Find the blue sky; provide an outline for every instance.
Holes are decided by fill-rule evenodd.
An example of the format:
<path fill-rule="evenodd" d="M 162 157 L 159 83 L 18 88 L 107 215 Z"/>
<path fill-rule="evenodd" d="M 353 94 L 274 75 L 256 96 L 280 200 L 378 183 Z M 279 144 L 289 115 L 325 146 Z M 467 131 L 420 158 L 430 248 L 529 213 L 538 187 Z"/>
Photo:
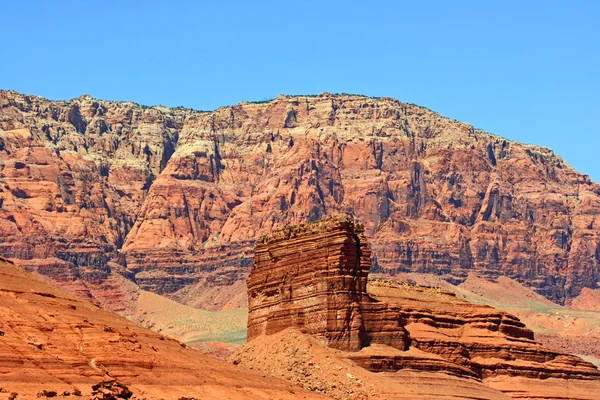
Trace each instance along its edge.
<path fill-rule="evenodd" d="M 600 2 L 596 1 L 368 1 L 124 1 L 102 1 L 7 1 L 2 4 L 0 87 L 56 99 L 69 99 L 86 93 L 101 99 L 129 100 L 148 105 L 160 104 L 208 110 L 246 100 L 263 100 L 283 94 L 317 94 L 323 92 L 341 92 L 393 97 L 427 107 L 445 115 L 511 139 L 551 147 L 579 170 L 599 182 L 600 108 Z"/>

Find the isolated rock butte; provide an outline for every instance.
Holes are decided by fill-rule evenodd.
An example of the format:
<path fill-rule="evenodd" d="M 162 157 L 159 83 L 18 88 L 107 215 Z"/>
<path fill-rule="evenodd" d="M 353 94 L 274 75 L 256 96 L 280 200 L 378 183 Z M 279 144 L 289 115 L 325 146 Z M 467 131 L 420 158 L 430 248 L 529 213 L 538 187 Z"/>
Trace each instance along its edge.
<path fill-rule="evenodd" d="M 116 275 L 121 274 L 144 288 L 191 305 L 215 309 L 235 306 L 245 300 L 238 297 L 252 260 L 254 238 L 283 226 L 311 221 L 339 213 L 353 214 L 365 227 L 380 272 L 425 272 L 438 274 L 456 284 L 471 272 L 490 277 L 505 275 L 526 284 L 553 301 L 568 302 L 584 288 L 597 288 L 600 280 L 600 188 L 547 149 L 512 142 L 443 117 L 427 109 L 388 98 L 377 99 L 351 95 L 285 96 L 263 103 L 245 103 L 208 112 L 95 100 L 86 95 L 63 103 L 0 90 L 0 253 L 46 276 L 71 291 L 91 298 L 107 307 L 122 311 L 127 294 Z"/>
<path fill-rule="evenodd" d="M 366 282 L 372 262 L 362 227 L 347 217 L 334 217 L 313 223 L 283 228 L 258 239 L 253 266 L 248 279 L 248 298 L 249 302 L 248 333 L 249 345 L 258 338 L 293 328 L 320 339 L 330 347 L 348 352 L 344 357 L 372 372 L 392 373 L 400 370 L 435 371 L 485 382 L 493 382 L 493 387 L 513 396 L 535 396 L 541 385 L 539 381 L 530 388 L 524 387 L 515 392 L 513 378 L 541 380 L 562 379 L 571 387 L 583 380 L 582 396 L 589 388 L 589 381 L 593 381 L 596 389 L 600 389 L 600 372 L 594 365 L 575 356 L 554 352 L 535 342 L 533 332 L 515 317 L 487 306 L 473 305 L 439 289 L 426 289 L 389 282 Z M 239 355 L 244 353 L 243 348 L 234 359 L 245 360 L 249 366 L 255 363 Z"/>
<path fill-rule="evenodd" d="M 120 385 L 126 385 L 137 398 L 158 399 L 186 397 L 200 399 L 230 398 L 241 399 L 292 399 L 323 398 L 293 385 L 252 373 L 192 349 L 172 339 L 166 338 L 132 323 L 124 318 L 102 310 L 96 306 L 81 300 L 45 282 L 4 259 L 0 259 L 0 389 L 0 395 L 18 393 L 18 399 L 36 398 L 38 393 L 74 394 L 79 393 L 88 399 L 94 390 L 125 391 Z M 116 379 L 118 383 L 108 383 Z"/>
<path fill-rule="evenodd" d="M 403 350 L 408 347 L 409 340 L 407 332 L 398 325 L 398 315 L 385 304 L 372 302 L 367 293 L 367 278 L 371 265 L 371 256 L 362 227 L 354 225 L 351 219 L 344 217 L 333 218 L 305 225 L 286 227 L 259 238 L 255 250 L 254 263 L 248 278 L 248 298 L 249 306 L 247 339 L 251 340 L 261 335 L 272 334 L 289 327 L 299 327 L 302 331 L 321 338 L 331 347 L 356 352 L 370 343 L 386 344 Z"/>

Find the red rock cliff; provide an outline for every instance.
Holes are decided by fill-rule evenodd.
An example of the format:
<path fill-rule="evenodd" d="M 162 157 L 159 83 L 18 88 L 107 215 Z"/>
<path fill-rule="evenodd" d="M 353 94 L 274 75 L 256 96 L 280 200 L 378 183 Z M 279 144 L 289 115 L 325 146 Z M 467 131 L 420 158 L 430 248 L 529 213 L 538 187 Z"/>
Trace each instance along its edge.
<path fill-rule="evenodd" d="M 210 301 L 211 292 L 238 291 L 251 264 L 254 238 L 282 226 L 311 221 L 340 212 L 353 214 L 365 227 L 378 267 L 385 272 L 412 271 L 438 273 L 454 283 L 463 280 L 470 271 L 485 276 L 505 275 L 519 280 L 554 301 L 566 302 L 586 287 L 595 288 L 600 280 L 599 249 L 600 187 L 574 170 L 548 149 L 512 142 L 445 118 L 429 110 L 392 99 L 342 95 L 280 97 L 265 103 L 245 103 L 208 112 L 102 101 L 85 96 L 62 103 L 10 92 L 0 91 L 0 253 L 55 279 L 62 285 L 100 299 L 117 291 L 109 277 L 121 273 L 142 287 L 193 305 L 202 293 L 204 306 L 221 307 Z"/>
<path fill-rule="evenodd" d="M 385 335 L 379 340 L 396 347 L 404 348 L 407 343 L 405 332 L 392 320 L 393 331 L 386 329 L 389 323 L 383 316 L 374 323 L 371 317 L 375 312 L 386 313 L 386 308 L 373 303 L 366 293 L 367 277 L 371 264 L 371 255 L 361 226 L 356 226 L 352 220 L 346 217 L 336 217 L 307 225 L 287 227 L 258 239 L 255 251 L 254 262 L 248 281 L 249 316 L 248 335 L 249 340 L 263 334 L 271 334 L 292 326 L 300 328 L 304 332 L 323 338 L 331 347 L 357 351 L 378 336 Z"/>

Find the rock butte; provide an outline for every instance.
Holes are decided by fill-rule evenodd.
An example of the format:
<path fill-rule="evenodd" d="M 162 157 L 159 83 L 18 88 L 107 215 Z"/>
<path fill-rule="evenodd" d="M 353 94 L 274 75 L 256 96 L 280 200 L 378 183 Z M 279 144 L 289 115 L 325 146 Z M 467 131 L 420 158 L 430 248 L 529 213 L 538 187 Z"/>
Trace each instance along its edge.
<path fill-rule="evenodd" d="M 387 281 L 367 282 L 371 259 L 363 228 L 348 217 L 333 217 L 322 221 L 284 228 L 258 239 L 253 264 L 248 280 L 249 315 L 248 320 L 248 344 L 231 357 L 234 362 L 256 367 L 268 357 L 282 358 L 281 354 L 272 354 L 277 343 L 290 327 L 318 339 L 328 347 L 341 351 L 330 356 L 352 361 L 367 371 L 384 374 L 389 381 L 397 371 L 403 371 L 396 394 L 385 393 L 389 397 L 403 397 L 407 388 L 420 380 L 419 371 L 443 373 L 440 385 L 461 385 L 460 380 L 470 388 L 464 398 L 495 398 L 502 393 L 517 398 L 594 399 L 600 391 L 600 372 L 594 365 L 574 356 L 552 351 L 535 342 L 533 332 L 515 317 L 487 306 L 473 305 L 439 289 L 418 288 Z M 456 388 L 445 393 L 437 393 L 438 398 L 456 398 Z M 497 391 L 487 390 L 474 386 L 476 382 L 486 384 Z M 434 395 L 433 389 L 421 388 L 420 395 Z M 335 390 L 319 385 L 325 394 L 336 395 Z M 461 379 L 450 384 L 447 375 Z M 405 371 L 416 373 L 411 382 Z M 304 385 L 309 388 L 317 383 L 312 381 Z M 285 360 L 279 360 L 276 364 L 285 364 Z"/>
<path fill-rule="evenodd" d="M 93 385 L 115 379 L 129 388 L 137 398 L 158 399 L 174 398 L 219 399 L 317 399 L 323 397 L 279 380 L 261 376 L 194 350 L 172 339 L 166 338 L 112 313 L 104 311 L 88 302 L 82 301 L 28 273 L 4 259 L 0 259 L 0 389 L 0 399 L 9 398 L 11 393 L 18 393 L 17 399 L 37 398 L 42 392 L 73 395 L 79 391 L 85 400 L 91 398 Z"/>
<path fill-rule="evenodd" d="M 585 288 L 596 289 L 600 280 L 600 187 L 547 149 L 513 142 L 478 130 L 467 124 L 447 119 L 427 109 L 388 98 L 377 99 L 351 95 L 285 96 L 263 103 L 245 103 L 205 113 L 181 108 L 143 107 L 133 103 L 100 101 L 84 96 L 68 101 L 56 101 L 0 90 L 0 254 L 70 290 L 114 310 L 126 312 L 128 291 L 120 275 L 149 290 L 189 305 L 217 309 L 244 304 L 244 286 L 256 237 L 279 227 L 316 220 L 332 214 L 351 213 L 365 226 L 378 273 L 425 272 L 437 274 L 456 284 L 472 273 L 491 278 L 502 275 L 518 280 L 557 303 L 567 304 Z"/>

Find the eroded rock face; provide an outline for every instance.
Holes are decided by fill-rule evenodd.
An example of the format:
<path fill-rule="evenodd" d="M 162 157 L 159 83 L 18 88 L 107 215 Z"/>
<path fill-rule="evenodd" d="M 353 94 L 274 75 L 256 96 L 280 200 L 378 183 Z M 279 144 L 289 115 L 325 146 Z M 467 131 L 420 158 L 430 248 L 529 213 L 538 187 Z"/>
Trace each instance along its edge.
<path fill-rule="evenodd" d="M 532 379 L 592 380 L 600 384 L 600 371 L 592 364 L 577 357 L 552 351 L 535 342 L 533 333 L 514 316 L 487 306 L 473 305 L 457 298 L 454 294 L 437 289 L 422 288 L 386 281 L 366 282 L 371 265 L 370 255 L 362 227 L 346 217 L 334 217 L 314 223 L 284 228 L 258 239 L 255 251 L 255 261 L 248 279 L 249 316 L 248 321 L 248 339 L 250 343 L 260 337 L 293 328 L 320 339 L 330 347 L 352 353 L 345 356 L 369 371 L 391 373 L 404 369 L 434 371 L 486 381 L 502 377 Z M 509 387 L 496 384 L 503 391 L 509 391 Z"/>
<path fill-rule="evenodd" d="M 385 272 L 431 272 L 457 284 L 471 272 L 490 277 L 504 275 L 519 280 L 555 302 L 566 303 L 585 287 L 595 289 L 600 281 L 599 248 L 600 188 L 547 149 L 512 142 L 445 118 L 429 110 L 392 99 L 326 94 L 315 97 L 280 97 L 267 103 L 245 103 L 208 112 L 102 101 L 85 96 L 62 103 L 10 92 L 0 91 L 0 253 L 46 274 L 64 287 L 83 293 L 88 285 L 98 287 L 115 272 L 130 278 L 142 287 L 191 305 L 201 291 L 206 301 L 201 306 L 220 309 L 227 300 L 217 295 L 247 278 L 255 238 L 285 225 L 308 222 L 339 213 L 353 214 L 364 225 L 379 269 Z M 88 296 L 102 301 L 103 290 L 88 290 Z"/>
<path fill-rule="evenodd" d="M 366 291 L 371 256 L 362 227 L 358 226 L 348 217 L 336 217 L 311 224 L 285 228 L 258 239 L 253 266 L 248 281 L 249 316 L 248 325 L 248 340 L 264 334 L 272 334 L 289 327 L 298 327 L 304 332 L 323 338 L 331 347 L 356 351 L 373 341 L 404 348 L 408 343 L 406 332 L 397 326 L 395 315 L 389 315 L 387 307 L 372 302 Z M 371 317 L 377 313 L 379 318 Z"/>
<path fill-rule="evenodd" d="M 389 305 L 397 312 L 400 323 L 409 335 L 411 346 L 427 353 L 439 355 L 456 366 L 467 369 L 474 376 L 484 380 L 503 376 L 536 379 L 588 379 L 597 381 L 600 388 L 600 372 L 591 364 L 575 356 L 561 353 L 546 348 L 535 341 L 533 332 L 524 325 L 517 317 L 490 307 L 471 304 L 455 297 L 453 293 L 434 288 L 415 287 L 388 281 L 373 281 L 368 284 L 368 293 L 374 299 Z M 373 360 L 359 354 L 355 361 L 376 368 L 390 368 L 379 356 Z M 413 365 L 400 357 L 395 357 L 394 363 L 400 362 L 401 367 L 424 368 Z"/>
<path fill-rule="evenodd" d="M 145 109 L 130 103 L 113 103 L 97 101 L 85 96 L 66 102 L 53 102 L 34 97 L 1 91 L 0 99 L 0 254 L 18 261 L 25 266 L 46 276 L 73 292 L 103 301 L 103 289 L 96 297 L 88 287 L 102 285 L 114 272 L 124 268 L 125 260 L 118 252 L 133 224 L 149 188 L 155 178 L 165 166 L 176 146 L 178 130 L 183 124 L 186 113 L 180 110 Z"/>

